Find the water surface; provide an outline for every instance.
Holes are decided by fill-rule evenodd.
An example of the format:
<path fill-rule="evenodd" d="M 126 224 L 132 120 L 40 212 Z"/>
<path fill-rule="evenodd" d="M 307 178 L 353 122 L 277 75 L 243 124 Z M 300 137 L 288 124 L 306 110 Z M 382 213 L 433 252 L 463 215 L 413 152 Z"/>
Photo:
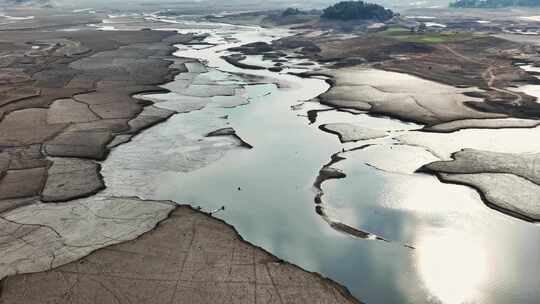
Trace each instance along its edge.
<path fill-rule="evenodd" d="M 540 281 L 536 273 L 540 260 L 540 233 L 538 226 L 517 220 L 487 208 L 476 192 L 466 187 L 442 184 L 435 177 L 414 173 L 414 169 L 437 158 L 424 148 L 402 145 L 396 138 L 410 136 L 422 138 L 423 133 L 416 131 L 420 126 L 380 117 L 334 111 L 320 112 L 318 121 L 311 125 L 306 116 L 308 110 L 329 108 L 309 101 L 293 110 L 291 106 L 313 98 L 327 90 L 328 86 L 322 79 L 301 79 L 294 76 L 263 71 L 247 71 L 229 65 L 220 58 L 228 47 L 256 41 L 269 41 L 287 33 L 245 27 L 238 31 L 211 29 L 208 41 L 219 45 L 204 49 L 181 46 L 177 56 L 197 58 L 216 68 L 200 76 L 210 82 L 241 87 L 232 98 L 238 98 L 240 106 L 223 108 L 223 100 L 232 97 L 186 98 L 180 90 L 160 98 L 167 101 L 161 106 L 174 108 L 185 102 L 194 103 L 191 112 L 179 114 L 134 138 L 132 142 L 115 149 L 102 167 L 109 192 L 118 195 L 136 195 L 149 199 L 166 199 L 200 206 L 205 210 L 213 210 L 225 206 L 226 210 L 215 215 L 233 225 L 244 238 L 280 257 L 311 271 L 319 272 L 343 284 L 358 298 L 369 303 L 540 303 Z M 368 148 L 341 153 L 346 159 L 334 165 L 348 175 L 345 179 L 326 181 L 323 185 L 325 204 L 332 216 L 348 225 L 383 236 L 388 242 L 359 239 L 334 230 L 315 211 L 313 184 L 321 168 L 337 152 L 367 144 L 376 144 Z M 336 136 L 322 132 L 317 126 L 333 122 L 347 122 L 390 132 L 387 138 L 342 145 Z M 251 150 L 239 147 L 234 139 L 228 137 L 206 138 L 205 133 L 227 126 L 233 127 L 244 140 L 255 147 Z M 490 134 L 491 146 L 500 146 L 513 131 L 481 130 Z M 482 141 L 484 137 L 462 136 L 456 132 L 452 141 L 457 148 Z M 247 81 L 238 72 L 264 77 L 265 83 L 257 84 Z M 434 148 L 446 141 L 431 133 Z M 533 137 L 540 132 L 528 130 Z"/>

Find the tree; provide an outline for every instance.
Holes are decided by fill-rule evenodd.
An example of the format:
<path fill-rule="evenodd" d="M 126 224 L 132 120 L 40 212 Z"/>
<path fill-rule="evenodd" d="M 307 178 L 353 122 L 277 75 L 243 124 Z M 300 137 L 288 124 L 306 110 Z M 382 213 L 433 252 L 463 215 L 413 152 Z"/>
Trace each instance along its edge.
<path fill-rule="evenodd" d="M 368 3 L 361 1 L 343 1 L 324 9 L 323 13 L 321 17 L 326 19 L 341 20 L 370 20 L 385 21 L 394 17 L 394 13 L 390 10 L 376 4 Z"/>
<path fill-rule="evenodd" d="M 283 10 L 282 16 L 293 16 L 306 14 L 300 10 L 296 8 L 287 8 L 284 12 Z"/>

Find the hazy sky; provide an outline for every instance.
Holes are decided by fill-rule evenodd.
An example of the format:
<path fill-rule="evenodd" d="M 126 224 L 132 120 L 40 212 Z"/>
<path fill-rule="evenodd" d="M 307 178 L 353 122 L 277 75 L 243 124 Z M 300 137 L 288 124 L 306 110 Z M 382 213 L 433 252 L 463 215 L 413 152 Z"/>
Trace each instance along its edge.
<path fill-rule="evenodd" d="M 172 7 L 212 7 L 216 8 L 221 7 L 228 7 L 238 9 L 246 8 L 247 9 L 261 9 L 290 7 L 309 8 L 322 8 L 334 3 L 339 2 L 338 0 L 298 0 L 294 1 L 288 0 L 26 0 L 29 1 L 49 1 L 54 5 L 58 7 L 74 8 L 91 7 L 117 7 L 127 9 L 144 4 L 166 4 Z M 382 4 L 389 7 L 429 7 L 447 5 L 448 0 L 365 0 L 367 1 Z M 0 3 L 8 1 L 18 1 L 16 0 L 0 0 Z"/>

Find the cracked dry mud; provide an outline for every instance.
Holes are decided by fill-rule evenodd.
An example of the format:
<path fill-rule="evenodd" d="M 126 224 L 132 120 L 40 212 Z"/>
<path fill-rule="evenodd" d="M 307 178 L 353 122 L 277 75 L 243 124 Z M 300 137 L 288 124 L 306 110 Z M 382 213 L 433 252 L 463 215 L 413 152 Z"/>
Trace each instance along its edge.
<path fill-rule="evenodd" d="M 505 113 L 486 110 L 482 108 L 492 106 L 495 102 L 486 97 L 494 91 L 507 91 L 497 83 L 497 76 L 493 74 L 489 77 L 489 86 L 482 90 L 474 88 L 458 88 L 409 75 L 361 67 L 348 67 L 323 72 L 332 78 L 333 88 L 319 97 L 322 103 L 341 109 L 353 109 L 375 114 L 387 115 L 406 121 L 417 122 L 426 125 L 423 129 L 415 135 L 403 135 L 398 138 L 401 143 L 422 146 L 445 160 L 445 155 L 434 152 L 432 145 L 424 144 L 425 138 L 459 136 L 463 129 L 499 129 L 503 133 L 508 133 L 509 128 L 536 128 L 539 123 L 534 111 L 527 112 L 528 103 L 523 100 L 533 98 L 529 96 L 518 96 L 521 101 L 516 101 L 515 108 L 523 110 L 527 115 L 515 114 L 520 111 Z M 466 150 L 454 154 L 452 162 L 436 162 L 424 166 L 421 171 L 436 174 L 442 182 L 466 185 L 478 190 L 487 205 L 499 211 L 518 218 L 534 222 L 540 221 L 540 214 L 538 198 L 539 186 L 536 154 L 525 154 L 493 153 L 485 151 Z M 328 128 L 327 126 L 320 126 L 325 131 L 337 134 L 343 142 L 353 139 L 355 133 L 351 127 Z M 458 142 L 438 140 L 436 151 Z M 532 147 L 512 150 L 521 151 L 535 151 Z M 486 139 L 477 141 L 484 144 L 490 142 Z M 452 152 L 457 151 L 461 147 L 456 147 Z M 502 107 L 506 101 L 500 101 Z M 535 143 L 526 143 L 530 146 Z"/>
<path fill-rule="evenodd" d="M 2 281 L 0 303 L 23 303 L 27 304 L 48 302 L 61 303 L 285 303 L 359 303 L 346 290 L 329 280 L 284 262 L 244 241 L 231 226 L 186 206 L 180 206 L 173 211 L 169 218 L 161 222 L 156 229 L 145 234 L 135 240 L 101 249 L 80 260 L 43 273 L 16 275 Z"/>
<path fill-rule="evenodd" d="M 3 96 L 0 110 L 4 119 L 0 123 L 0 144 L 5 147 L 0 155 L 0 211 L 8 211 L 0 217 L 0 248 L 7 253 L 0 262 L 0 279 L 9 274 L 0 284 L 0 303 L 156 303 L 254 303 L 358 303 L 345 289 L 331 281 L 288 264 L 243 241 L 233 228 L 213 218 L 184 206 L 176 207 L 172 203 L 117 197 L 80 198 L 94 194 L 104 187 L 97 161 L 105 159 L 109 149 L 128 141 L 137 133 L 172 116 L 175 112 L 195 110 L 205 106 L 205 100 L 212 97 L 224 107 L 236 107 L 235 95 L 240 88 L 235 85 L 216 87 L 202 77 L 191 77 L 208 71 L 202 63 L 177 59 L 171 66 L 170 43 L 188 38 L 150 32 L 152 37 L 123 31 L 129 38 L 114 36 L 103 45 L 88 33 L 68 38 L 46 37 L 38 42 L 50 46 L 31 53 L 38 59 L 18 58 L 3 63 L 5 67 L 18 67 L 5 73 L 17 86 L 0 91 Z M 413 85 L 386 85 L 377 78 L 362 77 L 362 69 L 350 68 L 335 71 L 337 85 L 320 99 L 334 106 L 390 115 L 427 124 L 428 131 L 449 132 L 463 128 L 522 127 L 537 126 L 537 120 L 508 117 L 504 114 L 482 112 L 466 106 L 467 101 L 481 102 L 471 91 L 428 82 L 404 74 L 394 75 L 400 83 Z M 443 180 L 471 185 L 483 192 L 490 203 L 512 214 L 528 219 L 538 219 L 540 212 L 531 205 L 538 192 L 534 179 L 524 168 L 492 167 L 472 159 L 475 165 L 466 168 L 468 157 L 456 155 L 455 163 L 435 163 L 431 165 Z M 179 72 L 185 72 L 185 82 L 175 82 L 176 88 L 163 88 L 183 92 L 175 96 L 188 101 L 181 105 L 170 103 L 170 111 L 133 98 L 132 94 L 164 90 L 157 86 Z M 343 142 L 382 138 L 389 133 L 346 125 L 326 124 L 327 130 L 338 135 Z M 362 238 L 386 239 L 333 220 L 320 205 L 318 209 L 334 229 Z M 322 196 L 321 184 L 325 179 L 345 177 L 343 173 L 331 167 L 331 163 L 321 169 L 318 179 L 319 204 Z M 509 204 L 513 187 L 518 187 L 531 194 L 516 202 L 521 205 Z M 231 127 L 211 132 L 209 136 L 233 136 L 242 141 Z M 54 68 L 43 70 L 40 66 L 52 64 Z M 478 152 L 479 157 L 498 158 Z M 54 205 L 45 202 L 67 202 Z"/>
<path fill-rule="evenodd" d="M 0 248 L 2 255 L 0 262 L 0 278 L 19 273 L 25 273 L 43 271 L 74 261 L 100 248 L 132 239 L 153 228 L 159 221 L 165 219 L 175 204 L 165 202 L 145 201 L 134 198 L 92 197 L 66 203 L 52 204 L 46 204 L 35 201 L 30 205 L 4 213 L 0 217 Z"/>
<path fill-rule="evenodd" d="M 314 199 L 316 206 L 316 211 L 333 229 L 360 239 L 370 239 L 384 241 L 388 241 L 384 238 L 363 230 L 354 227 L 335 219 L 331 213 L 330 215 L 323 200 L 324 194 L 322 186 L 326 181 L 334 179 L 342 179 L 348 177 L 345 173 L 338 169 L 333 167 L 333 165 L 346 159 L 339 154 L 341 153 L 332 154 L 331 160 L 321 168 L 313 186 L 316 192 L 315 199 Z M 371 146 L 369 145 L 365 145 L 356 149 L 364 149 Z"/>
<path fill-rule="evenodd" d="M 208 71 L 202 63 L 170 56 L 173 44 L 192 41 L 193 37 L 164 31 L 76 32 L 70 33 L 15 31 L 0 34 L 10 45 L 0 50 L 5 56 L 0 61 L 2 69 L 0 139 L 0 249 L 3 254 L 0 260 L 0 303 L 40 303 L 52 301 L 58 303 L 155 303 L 159 302 L 220 303 L 286 302 L 311 303 L 358 303 L 346 289 L 331 281 L 279 260 L 264 251 L 244 242 L 232 227 L 188 207 L 178 207 L 172 202 L 146 201 L 136 198 L 93 195 L 105 188 L 98 161 L 106 159 L 109 149 L 130 141 L 134 135 L 180 112 L 200 109 L 213 97 L 223 107 L 237 106 L 236 93 L 240 88 L 235 85 L 215 87 L 212 81 L 197 76 Z M 159 86 L 181 72 L 185 75 L 185 87 L 169 89 L 182 92 L 181 102 L 161 102 L 164 108 L 153 106 L 151 101 L 136 99 L 133 95 L 151 92 L 167 92 L 169 88 Z M 39 281 L 23 287 L 19 284 L 35 278 Z M 31 48 L 33 42 L 40 48 Z"/>
<path fill-rule="evenodd" d="M 537 201 L 540 196 L 540 173 L 539 169 L 540 159 L 538 153 L 530 154 L 502 153 L 469 149 L 465 149 L 452 155 L 453 160 L 433 162 L 422 167 L 419 171 L 434 173 L 444 182 L 467 185 L 476 189 L 481 193 L 485 202 L 491 207 L 516 217 L 534 222 L 540 221 L 540 206 Z"/>
<path fill-rule="evenodd" d="M 174 112 L 153 107 L 132 97 L 133 94 L 152 91 L 167 91 L 157 86 L 172 79 L 181 69 L 169 68 L 175 58 L 170 55 L 174 50 L 171 44 L 191 41 L 192 35 L 179 35 L 171 31 L 126 31 L 116 32 L 84 31 L 69 33 L 34 30 L 1 32 L 0 38 L 7 42 L 0 47 L 3 56 L 0 62 L 2 81 L 0 89 L 3 98 L 0 109 L 3 118 L 0 122 L 0 154 L 3 161 L 0 170 L 0 210 L 15 207 L 29 197 L 39 197 L 48 202 L 62 201 L 90 195 L 103 188 L 103 184 L 98 173 L 99 169 L 95 163 L 78 159 L 103 160 L 109 151 L 109 145 L 118 135 L 124 140 L 141 130 L 169 118 Z M 53 162 L 49 157 L 56 157 Z"/>
<path fill-rule="evenodd" d="M 334 86 L 326 93 L 319 97 L 322 103 L 339 108 L 346 108 L 364 111 L 374 114 L 386 115 L 407 121 L 420 123 L 426 125 L 423 130 L 435 132 L 451 132 L 462 129 L 471 128 L 491 128 L 514 127 L 525 128 L 537 126 L 539 120 L 512 116 L 512 114 L 495 113 L 476 109 L 485 106 L 484 91 L 476 88 L 458 88 L 405 74 L 372 69 L 359 66 L 326 71 L 323 73 L 332 77 Z"/>
<path fill-rule="evenodd" d="M 364 140 L 374 139 L 383 137 L 387 136 L 387 132 L 372 129 L 360 126 L 347 123 L 332 123 L 328 124 L 320 125 L 320 129 L 326 132 L 331 133 L 337 135 L 342 143 L 353 142 Z"/>

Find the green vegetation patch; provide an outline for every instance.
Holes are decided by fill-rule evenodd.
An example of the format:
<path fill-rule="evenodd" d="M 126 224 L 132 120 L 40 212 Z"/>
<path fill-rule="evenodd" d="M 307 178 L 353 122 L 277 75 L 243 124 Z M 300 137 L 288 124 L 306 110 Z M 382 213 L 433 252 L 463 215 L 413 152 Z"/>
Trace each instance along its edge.
<path fill-rule="evenodd" d="M 385 38 L 394 39 L 406 42 L 433 44 L 453 42 L 467 40 L 479 37 L 479 35 L 473 33 L 465 32 L 454 32 L 450 31 L 440 32 L 415 32 L 405 28 L 397 27 L 393 27 L 385 30 L 374 35 Z"/>
<path fill-rule="evenodd" d="M 394 13 L 390 10 L 380 5 L 361 1 L 342 1 L 323 10 L 322 18 L 326 19 L 347 21 L 350 20 L 370 20 L 385 21 L 394 17 Z"/>
<path fill-rule="evenodd" d="M 287 17 L 285 16 L 290 16 L 305 15 L 306 13 L 296 8 L 287 8 L 284 12 L 283 10 L 282 16 Z"/>

